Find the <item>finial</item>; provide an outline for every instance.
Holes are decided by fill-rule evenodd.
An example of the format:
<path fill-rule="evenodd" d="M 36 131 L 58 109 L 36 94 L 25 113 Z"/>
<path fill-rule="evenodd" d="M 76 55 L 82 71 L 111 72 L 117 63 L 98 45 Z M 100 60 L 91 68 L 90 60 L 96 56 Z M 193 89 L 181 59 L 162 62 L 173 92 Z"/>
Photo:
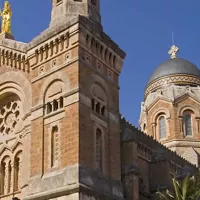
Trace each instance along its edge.
<path fill-rule="evenodd" d="M 172 45 L 172 46 L 168 53 L 170 55 L 171 59 L 177 58 L 176 57 L 176 55 L 179 50 L 179 48 L 174 45 Z"/>
<path fill-rule="evenodd" d="M 2 12 L 0 9 L 0 15 L 2 18 L 2 28 L 1 33 L 7 33 L 12 34 L 11 31 L 11 21 L 12 13 L 10 5 L 8 1 L 5 1 L 4 4 L 4 8 Z"/>

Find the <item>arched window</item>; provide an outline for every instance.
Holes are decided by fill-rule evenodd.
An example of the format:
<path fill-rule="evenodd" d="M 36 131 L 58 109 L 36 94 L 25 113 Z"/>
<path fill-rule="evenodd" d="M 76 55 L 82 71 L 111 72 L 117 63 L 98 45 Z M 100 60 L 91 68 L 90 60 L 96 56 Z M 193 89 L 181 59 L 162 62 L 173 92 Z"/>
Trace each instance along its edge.
<path fill-rule="evenodd" d="M 96 134 L 96 166 L 97 170 L 101 171 L 102 173 L 103 169 L 103 146 L 102 135 L 102 131 L 98 128 L 97 127 Z"/>
<path fill-rule="evenodd" d="M 19 178 L 20 174 L 19 176 L 20 172 L 20 161 L 19 157 L 17 157 L 15 158 L 14 167 L 14 190 L 15 192 L 19 190 Z"/>
<path fill-rule="evenodd" d="M 12 172 L 11 161 L 10 157 L 7 156 L 2 160 L 1 165 L 1 178 L 0 176 L 1 180 L 1 195 L 6 195 L 12 192 L 11 190 L 12 184 Z"/>
<path fill-rule="evenodd" d="M 12 180 L 13 189 L 12 193 L 13 191 L 15 192 L 19 191 L 21 188 L 21 182 L 22 178 L 21 180 L 22 174 L 22 151 L 20 151 L 15 155 L 14 159 L 14 163 L 13 167 L 15 168 L 11 169 L 14 171 L 14 175 L 12 172 L 12 177 L 13 175 Z"/>
<path fill-rule="evenodd" d="M 191 136 L 192 134 L 192 120 L 191 113 L 185 113 L 184 116 L 184 128 L 185 136 Z"/>
<path fill-rule="evenodd" d="M 11 192 L 12 182 L 12 173 L 11 160 L 8 164 L 8 189 L 7 193 L 9 194 Z"/>
<path fill-rule="evenodd" d="M 105 117 L 106 117 L 107 111 L 107 98 L 106 94 L 104 90 L 100 85 L 96 84 L 95 84 L 91 86 L 93 87 L 92 88 L 91 95 L 92 93 L 91 105 L 92 111 L 96 114 L 98 114 L 98 116 Z"/>
<path fill-rule="evenodd" d="M 44 105 L 45 110 L 45 114 L 48 115 L 52 114 L 54 111 L 54 113 L 59 110 L 63 108 L 64 106 L 64 100 L 63 96 L 65 88 L 65 86 L 63 82 L 61 81 L 55 81 L 49 86 L 45 94 L 45 107 Z"/>
<path fill-rule="evenodd" d="M 159 119 L 159 136 L 160 138 L 158 139 L 162 139 L 166 137 L 166 120 L 164 116 L 161 116 Z"/>

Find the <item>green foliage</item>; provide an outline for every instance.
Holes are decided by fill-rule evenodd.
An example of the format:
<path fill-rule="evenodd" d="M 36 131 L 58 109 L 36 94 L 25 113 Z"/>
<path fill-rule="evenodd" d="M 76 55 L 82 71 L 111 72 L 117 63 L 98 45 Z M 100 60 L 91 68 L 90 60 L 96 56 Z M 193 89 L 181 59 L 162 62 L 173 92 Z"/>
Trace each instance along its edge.
<path fill-rule="evenodd" d="M 187 176 L 181 181 L 179 181 L 174 178 L 173 179 L 173 190 L 172 192 L 168 190 L 164 191 L 158 191 L 157 193 L 158 199 L 163 200 L 200 200 L 200 173 L 199 173 L 195 176 Z"/>

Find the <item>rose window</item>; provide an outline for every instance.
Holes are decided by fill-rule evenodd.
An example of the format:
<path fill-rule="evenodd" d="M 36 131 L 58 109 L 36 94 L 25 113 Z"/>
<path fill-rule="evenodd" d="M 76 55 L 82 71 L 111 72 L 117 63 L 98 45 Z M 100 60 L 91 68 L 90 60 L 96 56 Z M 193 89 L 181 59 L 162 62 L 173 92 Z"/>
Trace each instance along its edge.
<path fill-rule="evenodd" d="M 13 101 L 9 102 L 0 109 L 0 133 L 4 135 L 12 133 L 17 130 L 16 129 L 16 128 L 20 120 L 20 106 L 19 101 L 15 100 L 17 101 Z"/>

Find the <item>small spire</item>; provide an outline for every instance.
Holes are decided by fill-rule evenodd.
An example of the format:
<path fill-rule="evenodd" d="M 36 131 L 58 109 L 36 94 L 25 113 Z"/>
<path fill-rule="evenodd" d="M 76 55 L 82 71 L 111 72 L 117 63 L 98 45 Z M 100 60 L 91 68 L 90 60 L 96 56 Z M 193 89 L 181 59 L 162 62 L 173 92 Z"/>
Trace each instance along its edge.
<path fill-rule="evenodd" d="M 168 53 L 170 55 L 171 59 L 177 58 L 176 57 L 176 55 L 179 50 L 179 48 L 174 45 L 172 45 L 172 46 Z"/>

